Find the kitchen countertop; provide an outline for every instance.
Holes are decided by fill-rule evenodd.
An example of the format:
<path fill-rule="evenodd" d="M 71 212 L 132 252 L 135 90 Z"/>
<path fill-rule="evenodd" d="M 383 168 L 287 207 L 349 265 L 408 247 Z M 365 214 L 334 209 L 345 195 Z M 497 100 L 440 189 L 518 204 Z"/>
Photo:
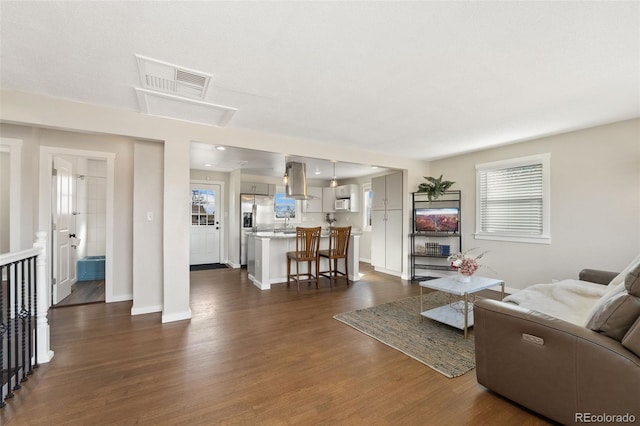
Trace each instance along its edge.
<path fill-rule="evenodd" d="M 287 276 L 289 272 L 287 268 L 286 253 L 295 249 L 296 241 L 295 226 L 283 232 L 278 229 L 265 229 L 254 232 L 248 233 L 247 254 L 247 267 L 248 277 L 255 286 L 262 290 L 269 290 L 273 284 L 282 284 L 287 282 Z M 360 280 L 359 267 L 360 253 L 359 255 L 360 237 L 362 233 L 361 228 L 352 228 L 347 259 L 349 276 L 350 280 L 354 282 Z M 324 228 L 320 241 L 320 249 L 327 249 L 330 241 L 328 228 Z M 324 271 L 327 264 L 326 260 L 320 261 L 325 264 L 320 268 Z M 341 261 L 338 268 L 345 268 L 345 264 Z M 306 261 L 301 265 L 303 272 L 306 268 Z"/>
<path fill-rule="evenodd" d="M 267 238 L 282 239 L 295 238 L 295 229 L 284 231 L 265 231 L 251 232 L 251 235 L 258 238 Z M 351 235 L 361 235 L 363 231 L 359 230 L 352 230 Z M 329 233 L 328 229 L 326 230 L 322 230 L 321 237 L 328 237 Z"/>

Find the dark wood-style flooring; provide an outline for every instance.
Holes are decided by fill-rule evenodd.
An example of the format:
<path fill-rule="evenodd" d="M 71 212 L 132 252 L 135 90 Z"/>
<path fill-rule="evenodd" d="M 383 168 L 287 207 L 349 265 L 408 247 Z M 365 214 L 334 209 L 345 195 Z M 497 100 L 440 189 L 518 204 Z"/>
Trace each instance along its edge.
<path fill-rule="evenodd" d="M 55 307 L 64 307 L 71 306 L 94 303 L 101 303 L 105 302 L 105 280 L 94 280 L 92 281 L 78 281 L 72 285 L 71 294 L 59 302 Z"/>
<path fill-rule="evenodd" d="M 297 294 L 295 286 L 277 285 L 269 291 L 260 291 L 248 281 L 246 270 L 223 269 L 191 272 L 191 320 L 164 324 L 159 313 L 130 316 L 131 302 L 84 305 L 50 311 L 51 346 L 55 353 L 53 360 L 39 369 L 0 413 L 0 425 L 162 425 L 167 424 L 210 425 L 214 424 L 269 425 L 301 424 L 306 425 L 466 425 L 543 425 L 548 421 L 488 391 L 477 383 L 474 371 L 457 378 L 449 379 L 407 356 L 333 319 L 335 314 L 391 301 L 419 293 L 419 287 L 389 276 L 368 271 L 362 280 L 348 287 L 341 282 L 331 290 L 325 281 L 319 290 L 305 287 Z"/>

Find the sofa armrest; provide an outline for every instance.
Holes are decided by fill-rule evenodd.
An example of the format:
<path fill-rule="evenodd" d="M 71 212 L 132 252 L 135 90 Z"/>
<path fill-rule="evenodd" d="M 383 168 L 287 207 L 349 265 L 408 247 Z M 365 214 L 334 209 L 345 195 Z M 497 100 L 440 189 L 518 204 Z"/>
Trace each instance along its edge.
<path fill-rule="evenodd" d="M 637 402 L 640 397 L 640 358 L 626 349 L 618 342 L 601 334 L 547 315 L 508 303 L 485 299 L 476 302 L 474 306 L 474 330 L 476 354 L 476 371 L 478 382 L 491 390 L 549 418 L 563 424 L 578 424 L 576 413 L 630 413 L 640 419 L 640 409 Z"/>
<path fill-rule="evenodd" d="M 587 281 L 591 282 L 605 285 L 610 283 L 612 279 L 616 277 L 620 273 L 616 272 L 592 269 L 584 269 L 579 272 L 579 280 L 583 281 Z"/>

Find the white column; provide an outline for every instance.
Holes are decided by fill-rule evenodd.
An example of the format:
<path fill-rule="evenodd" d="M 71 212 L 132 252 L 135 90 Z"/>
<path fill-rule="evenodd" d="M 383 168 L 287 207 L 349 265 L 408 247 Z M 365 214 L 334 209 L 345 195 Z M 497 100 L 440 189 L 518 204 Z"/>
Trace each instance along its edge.
<path fill-rule="evenodd" d="M 164 188 L 163 219 L 163 302 L 162 323 L 183 320 L 191 318 L 190 301 L 190 286 L 189 263 L 190 241 L 190 144 L 189 140 L 175 139 L 166 139 L 164 145 Z"/>
<path fill-rule="evenodd" d="M 40 231 L 36 233 L 36 241 L 33 246 L 40 250 L 36 263 L 37 291 L 37 307 L 36 318 L 37 340 L 37 355 L 38 363 L 48 363 L 53 358 L 54 353 L 50 348 L 50 330 L 47 318 L 47 314 L 49 306 L 47 298 L 49 282 L 46 271 L 47 257 L 47 232 Z"/>

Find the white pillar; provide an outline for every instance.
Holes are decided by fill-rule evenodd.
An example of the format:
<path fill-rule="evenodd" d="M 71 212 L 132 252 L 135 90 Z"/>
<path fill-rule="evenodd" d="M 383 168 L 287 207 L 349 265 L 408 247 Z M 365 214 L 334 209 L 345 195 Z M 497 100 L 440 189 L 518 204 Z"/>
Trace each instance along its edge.
<path fill-rule="evenodd" d="M 164 189 L 163 222 L 163 304 L 162 323 L 191 319 L 190 300 L 190 285 L 189 264 L 190 242 L 190 211 L 191 207 L 190 184 L 190 141 L 181 139 L 166 139 L 164 145 Z"/>
<path fill-rule="evenodd" d="M 47 318 L 47 314 L 49 306 L 47 298 L 49 281 L 46 272 L 47 256 L 46 252 L 47 240 L 47 234 L 44 230 L 36 233 L 36 241 L 33 246 L 40 250 L 36 263 L 37 291 L 37 306 L 36 319 L 37 341 L 37 357 L 38 363 L 49 363 L 55 354 L 50 348 L 50 330 Z"/>

